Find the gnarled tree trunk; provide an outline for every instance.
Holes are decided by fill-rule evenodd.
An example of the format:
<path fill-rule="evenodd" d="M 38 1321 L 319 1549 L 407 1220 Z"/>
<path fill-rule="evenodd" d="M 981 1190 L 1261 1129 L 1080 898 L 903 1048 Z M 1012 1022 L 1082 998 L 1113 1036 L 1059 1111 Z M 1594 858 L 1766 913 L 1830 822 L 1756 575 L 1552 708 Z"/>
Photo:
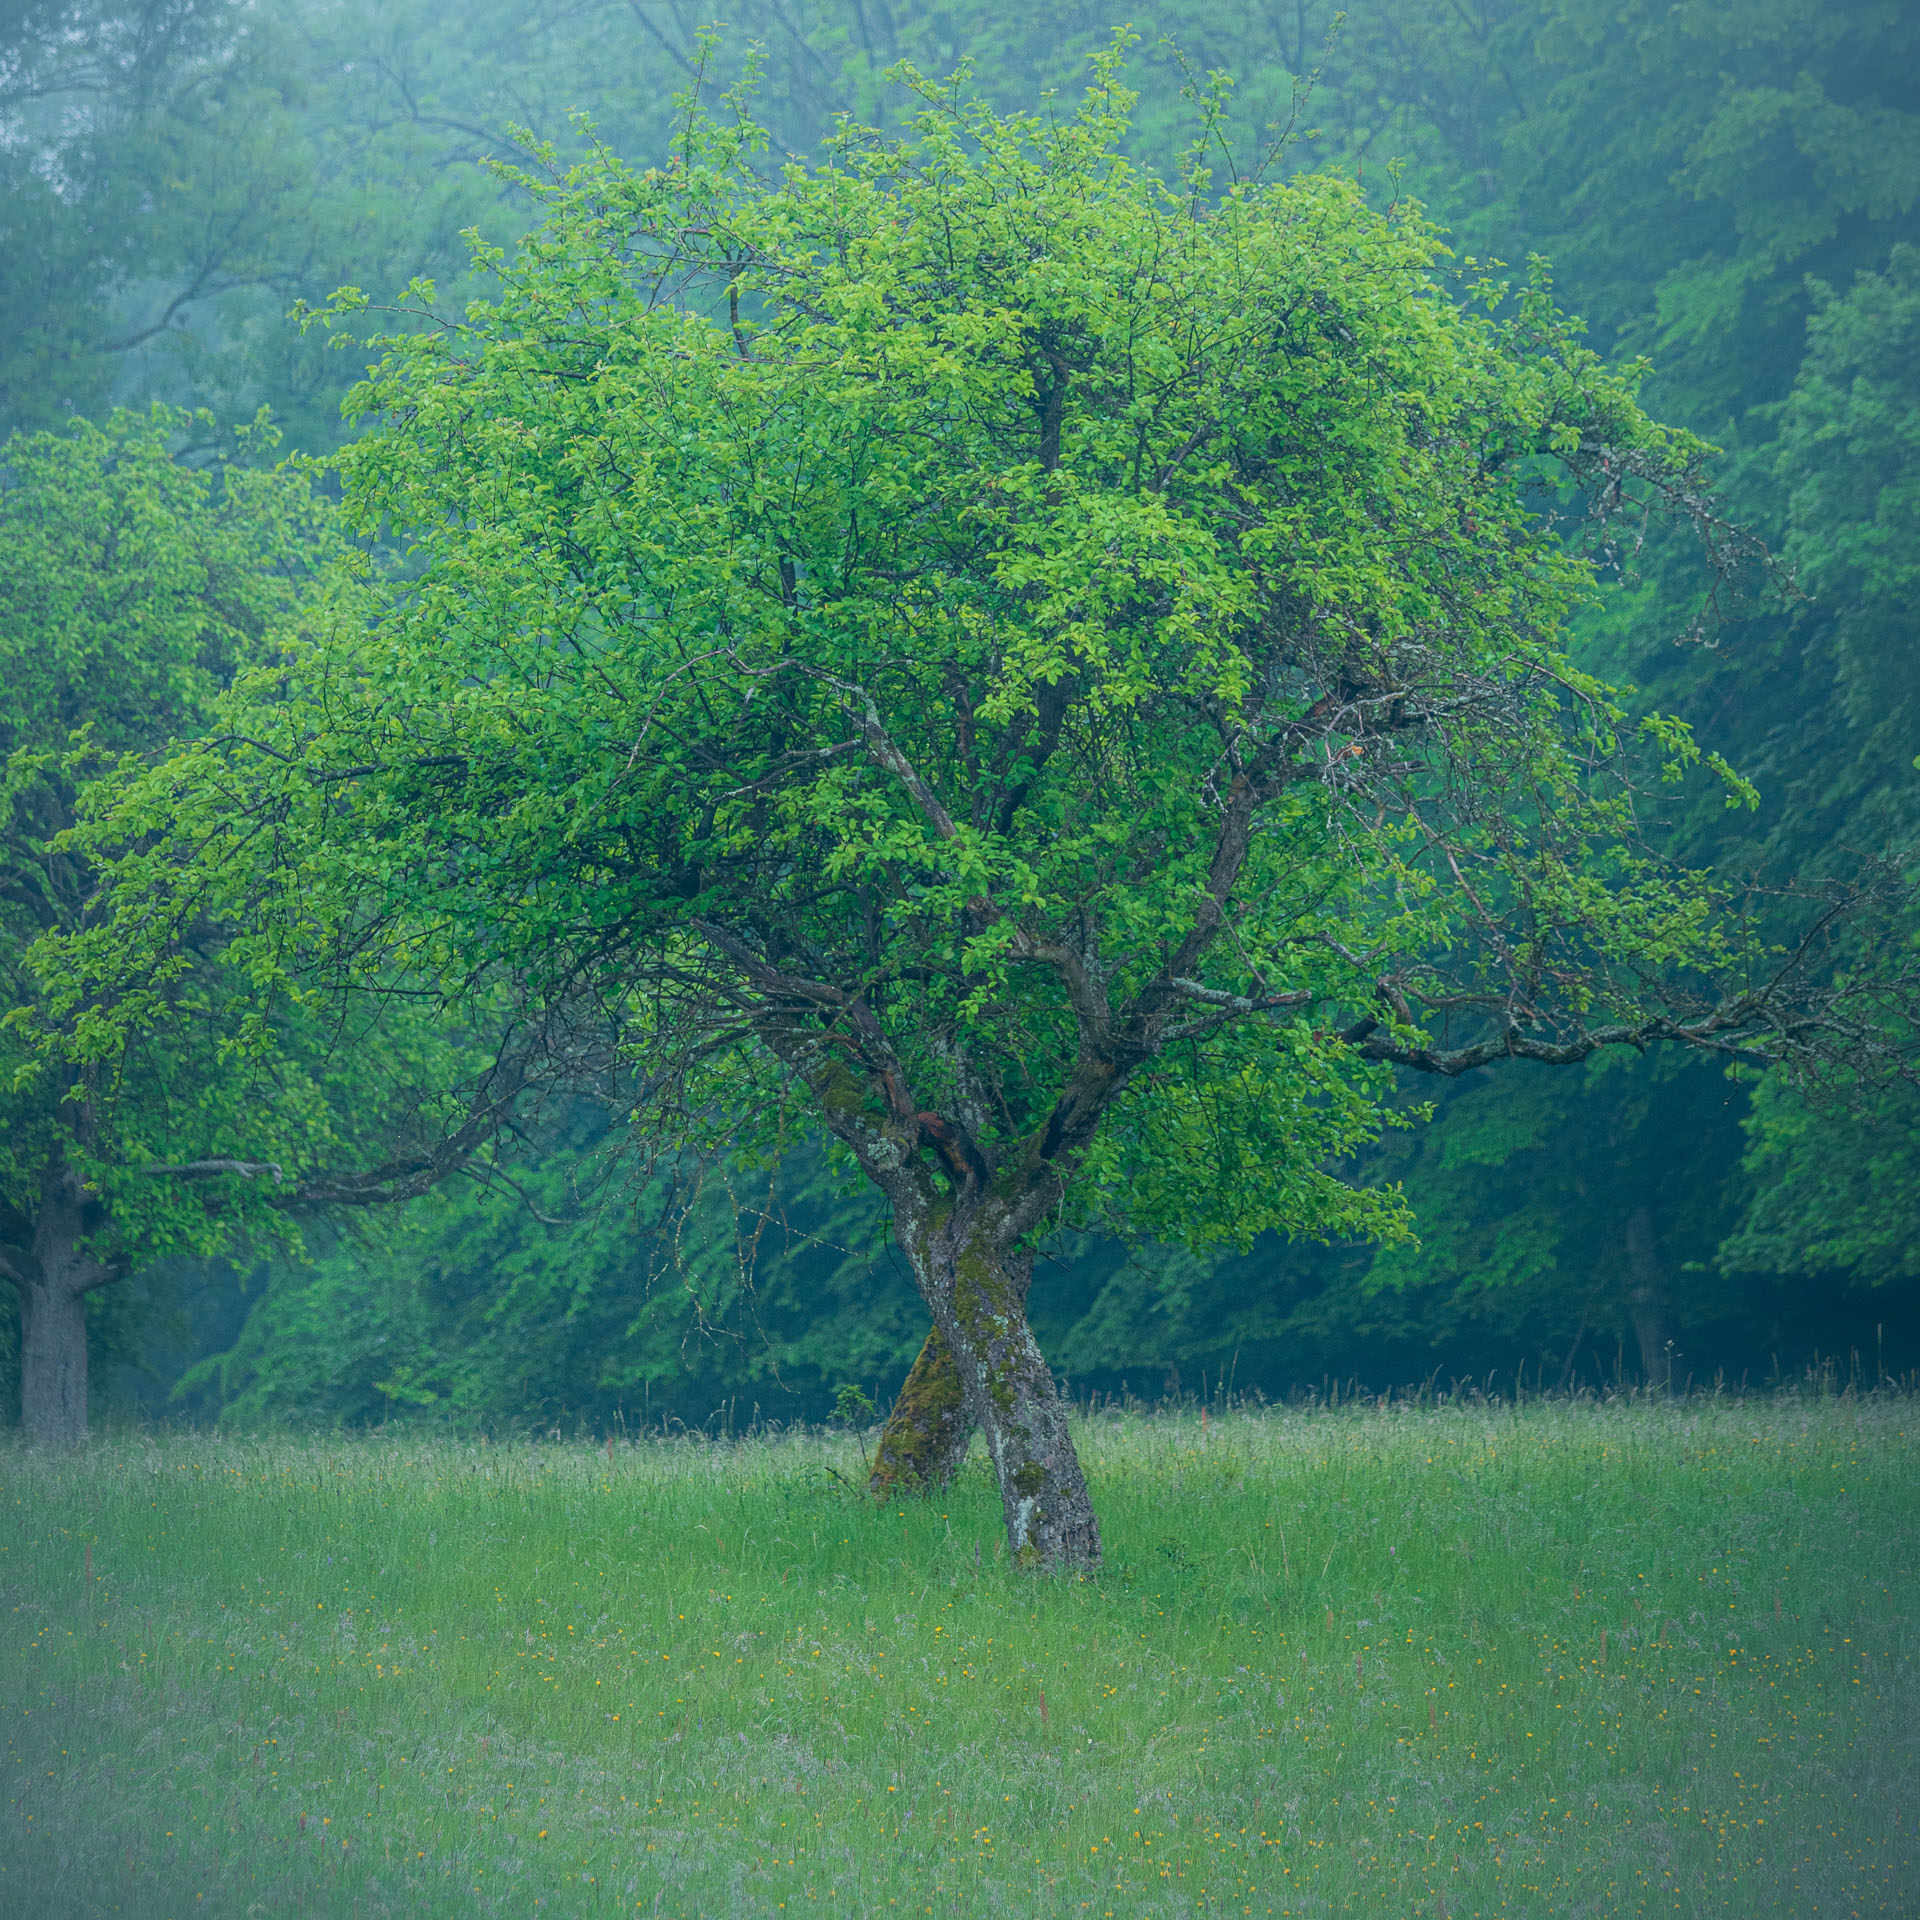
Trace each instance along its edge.
<path fill-rule="evenodd" d="M 877 1449 L 868 1487 L 882 1501 L 897 1492 L 927 1494 L 949 1484 L 965 1456 L 973 1430 L 960 1370 L 937 1323 L 930 1331 L 888 1418 Z"/>
<path fill-rule="evenodd" d="M 1033 1254 L 1021 1246 L 1017 1223 L 990 1197 L 933 1213 L 913 1231 L 907 1250 L 915 1276 L 958 1374 L 965 1415 L 982 1429 L 1000 1488 L 1010 1550 L 1017 1565 L 1055 1570 L 1097 1567 L 1102 1551 L 1097 1520 L 1069 1431 L 1067 1409 L 1024 1315 Z"/>

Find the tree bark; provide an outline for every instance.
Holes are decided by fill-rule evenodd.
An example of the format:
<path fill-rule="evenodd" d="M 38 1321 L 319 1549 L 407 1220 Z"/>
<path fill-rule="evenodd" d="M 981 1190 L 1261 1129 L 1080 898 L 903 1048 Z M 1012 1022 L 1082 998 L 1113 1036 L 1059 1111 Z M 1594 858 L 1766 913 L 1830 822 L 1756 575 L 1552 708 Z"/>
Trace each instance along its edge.
<path fill-rule="evenodd" d="M 917 1280 L 959 1376 L 965 1414 L 983 1430 L 1001 1493 L 1010 1553 L 1017 1567 L 1068 1572 L 1096 1567 L 1102 1558 L 1098 1523 L 1070 1434 L 1066 1407 L 1028 1324 L 1024 1309 L 1033 1255 L 1020 1246 L 1017 1225 L 990 1199 L 935 1212 L 910 1232 L 908 1252 Z"/>
<path fill-rule="evenodd" d="M 21 1307 L 21 1416 L 25 1437 L 32 1446 L 71 1447 L 83 1443 L 87 1435 L 88 1373 L 85 1295 L 123 1275 L 123 1267 L 101 1260 L 84 1245 L 90 1225 L 96 1224 L 97 1207 L 72 1171 L 61 1166 L 50 1171 L 43 1187 L 30 1247 L 8 1247 L 4 1266 L 16 1285 Z"/>
<path fill-rule="evenodd" d="M 855 999 L 771 968 L 719 929 L 702 929 L 766 991 L 777 991 L 799 1005 L 838 1004 L 880 1057 L 866 1082 L 791 1013 L 768 1014 L 759 1031 L 774 1053 L 805 1075 L 830 1129 L 850 1147 L 889 1204 L 894 1232 L 959 1380 L 962 1421 L 982 1428 L 1001 1493 L 1009 1548 L 1017 1567 L 1061 1571 L 1094 1568 L 1102 1559 L 1098 1524 L 1060 1394 L 1026 1319 L 1025 1305 L 1034 1257 L 1024 1241 L 1057 1206 L 1068 1167 L 1097 1124 L 1102 1093 L 1110 1096 L 1125 1078 L 1110 1062 L 1079 1072 L 1039 1138 L 1015 1165 L 993 1174 L 967 1128 L 917 1107 L 870 1011 Z M 934 1406 L 948 1391 L 938 1380 L 938 1351 L 923 1350 L 921 1382 Z M 917 1157 L 925 1146 L 940 1156 L 945 1190 Z M 940 1440 L 959 1446 L 953 1429 L 942 1420 Z"/>
<path fill-rule="evenodd" d="M 28 1282 L 18 1287 L 21 1306 L 21 1417 L 26 1440 L 34 1446 L 54 1448 L 73 1447 L 84 1443 L 87 1431 L 88 1372 L 85 1295 L 57 1285 Z"/>
<path fill-rule="evenodd" d="M 1642 1206 L 1629 1216 L 1625 1230 L 1629 1275 L 1627 1304 L 1640 1355 L 1644 1380 L 1649 1388 L 1663 1391 L 1671 1386 L 1672 1356 L 1667 1320 L 1665 1290 L 1657 1230 L 1650 1207 Z"/>
<path fill-rule="evenodd" d="M 975 1424 L 968 1412 L 961 1372 L 937 1323 L 930 1331 L 891 1412 L 877 1448 L 869 1486 L 875 1497 L 883 1501 L 896 1492 L 927 1495 L 949 1484 L 965 1456 Z"/>

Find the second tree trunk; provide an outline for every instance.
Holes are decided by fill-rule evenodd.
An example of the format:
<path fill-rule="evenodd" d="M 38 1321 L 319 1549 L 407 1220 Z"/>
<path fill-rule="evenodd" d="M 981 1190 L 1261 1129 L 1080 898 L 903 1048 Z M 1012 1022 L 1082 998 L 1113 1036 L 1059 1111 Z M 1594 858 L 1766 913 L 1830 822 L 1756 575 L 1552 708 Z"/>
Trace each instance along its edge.
<path fill-rule="evenodd" d="M 883 1501 L 896 1492 L 926 1494 L 948 1485 L 964 1459 L 973 1429 L 959 1369 L 937 1324 L 930 1331 L 886 1422 L 876 1453 L 869 1484 L 871 1493 Z"/>

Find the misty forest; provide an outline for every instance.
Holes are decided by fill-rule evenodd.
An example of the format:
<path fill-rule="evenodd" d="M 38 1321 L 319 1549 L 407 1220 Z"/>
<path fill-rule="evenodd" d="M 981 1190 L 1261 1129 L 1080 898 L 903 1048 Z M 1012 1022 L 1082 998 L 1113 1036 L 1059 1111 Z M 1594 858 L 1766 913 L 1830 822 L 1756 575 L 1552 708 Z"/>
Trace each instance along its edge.
<path fill-rule="evenodd" d="M 747 0 L 718 19 L 670 0 L 14 0 L 0 31 L 0 1355 L 10 1786 L 0 1910 L 674 1913 L 1912 1913 L 1913 1393 L 1920 1388 L 1920 673 L 1920 12 L 1900 0 L 1169 2 L 1125 16 L 979 0 Z"/>

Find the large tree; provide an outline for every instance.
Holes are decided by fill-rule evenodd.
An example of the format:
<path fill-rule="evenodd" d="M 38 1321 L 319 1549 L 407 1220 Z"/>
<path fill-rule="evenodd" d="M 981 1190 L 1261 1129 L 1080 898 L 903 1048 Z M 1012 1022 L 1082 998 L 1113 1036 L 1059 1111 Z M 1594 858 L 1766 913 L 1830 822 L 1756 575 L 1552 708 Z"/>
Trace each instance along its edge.
<path fill-rule="evenodd" d="M 8 440 L 0 454 L 0 747 L 0 990 L 12 1015 L 0 1035 L 5 1091 L 0 1097 L 0 1269 L 19 1295 L 24 1425 L 34 1439 L 73 1439 L 86 1424 L 86 1295 L 128 1274 L 138 1251 L 178 1244 L 199 1198 L 167 1182 L 122 1180 L 127 1165 L 170 1160 L 177 1124 L 203 1121 L 217 1135 L 220 1083 L 192 1074 L 173 1036 L 153 1035 L 150 1070 L 110 1093 L 80 1061 L 44 1062 L 34 1041 L 46 995 L 27 958 L 38 938 L 79 928 L 93 889 L 89 862 L 66 843 L 86 781 L 128 754 L 154 751 L 202 727 L 233 671 L 295 613 L 326 540 L 309 480 L 212 459 L 195 468 L 174 458 L 174 444 L 190 435 L 218 445 L 207 420 L 160 410 Z"/>
<path fill-rule="evenodd" d="M 538 1006 L 591 993 L 622 1020 L 652 1141 L 768 1146 L 817 1127 L 880 1192 L 935 1327 L 922 1367 L 986 1437 L 1021 1564 L 1090 1565 L 1100 1538 L 1060 1397 L 1025 1315 L 1035 1236 L 1066 1220 L 1205 1241 L 1406 1231 L 1397 1194 L 1348 1188 L 1323 1169 L 1382 1125 L 1394 1063 L 1448 1075 L 1504 1058 L 1560 1063 L 1665 1039 L 1756 1060 L 1875 1045 L 1853 1004 L 1814 980 L 1819 943 L 1767 956 L 1708 882 L 1662 869 L 1636 843 L 1637 783 L 1698 761 L 1683 728 L 1628 728 L 1609 690 L 1568 662 L 1562 634 L 1629 530 L 1671 514 L 1703 536 L 1720 586 L 1759 559 L 1711 515 L 1697 442 L 1653 424 L 1537 287 L 1476 300 L 1416 212 L 1376 213 L 1340 178 L 1151 179 L 1117 155 L 1128 101 L 1107 61 L 1078 115 L 1006 120 L 917 80 L 921 117 L 904 140 L 848 130 L 825 165 L 762 180 L 752 127 L 690 125 L 673 164 L 639 173 L 604 158 L 539 191 L 547 215 L 483 305 L 392 337 L 356 401 L 377 427 L 339 459 L 350 516 L 412 542 L 415 574 L 376 606 L 348 600 L 317 642 L 242 690 L 219 737 L 148 778 L 128 805 L 178 820 L 173 879 L 149 860 L 128 885 L 199 901 L 238 887 L 256 902 L 249 966 L 335 986 L 516 976 Z M 107 938 L 65 950 L 81 974 L 127 964 Z"/>
<path fill-rule="evenodd" d="M 495 1024 L 491 1051 L 403 1007 L 346 1023 L 285 996 L 263 1001 L 228 961 L 224 926 L 202 912 L 170 925 L 165 960 L 124 993 L 94 997 L 54 953 L 116 913 L 143 926 L 151 916 L 137 884 L 104 890 L 86 812 L 90 791 L 110 792 L 172 743 L 202 731 L 236 670 L 277 657 L 344 549 L 309 476 L 261 464 L 272 434 L 222 435 L 206 417 L 159 409 L 12 439 L 0 447 L 0 988 L 0 1270 L 19 1299 L 22 1425 L 33 1442 L 71 1444 L 87 1430 L 89 1298 L 164 1255 L 297 1240 L 297 1218 L 316 1209 L 401 1200 L 482 1156 L 542 1054 L 522 1026 Z M 114 850 L 137 855 L 121 816 Z"/>

